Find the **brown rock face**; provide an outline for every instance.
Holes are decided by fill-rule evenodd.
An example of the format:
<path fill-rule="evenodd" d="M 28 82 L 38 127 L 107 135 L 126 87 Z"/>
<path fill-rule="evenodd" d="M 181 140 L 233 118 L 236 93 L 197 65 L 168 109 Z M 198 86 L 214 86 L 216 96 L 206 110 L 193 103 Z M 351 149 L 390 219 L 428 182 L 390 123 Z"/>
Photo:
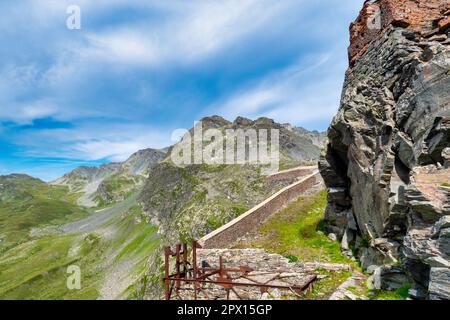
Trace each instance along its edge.
<path fill-rule="evenodd" d="M 365 51 L 370 43 L 379 37 L 386 29 L 390 25 L 397 26 L 424 32 L 428 32 L 436 28 L 440 28 L 442 32 L 449 27 L 449 18 L 445 16 L 450 7 L 448 0 L 429 0 L 425 1 L 411 0 L 367 0 L 357 20 L 350 25 L 351 44 L 349 48 L 349 56 L 352 63 Z"/>
<path fill-rule="evenodd" d="M 320 171 L 329 190 L 326 220 L 328 229 L 346 242 L 345 247 L 353 247 L 364 268 L 374 265 L 384 269 L 376 273 L 380 275 L 388 274 L 386 264 L 399 262 L 410 282 L 415 285 L 410 294 L 416 298 L 450 299 L 450 181 L 450 170 L 448 164 L 450 141 L 450 50 L 449 29 L 445 26 L 448 19 L 448 1 L 379 0 L 366 2 L 358 20 L 351 25 L 350 68 L 347 73 L 342 95 L 340 108 L 328 130 L 328 143 L 319 163 Z M 372 29 L 375 17 L 380 28 Z"/>

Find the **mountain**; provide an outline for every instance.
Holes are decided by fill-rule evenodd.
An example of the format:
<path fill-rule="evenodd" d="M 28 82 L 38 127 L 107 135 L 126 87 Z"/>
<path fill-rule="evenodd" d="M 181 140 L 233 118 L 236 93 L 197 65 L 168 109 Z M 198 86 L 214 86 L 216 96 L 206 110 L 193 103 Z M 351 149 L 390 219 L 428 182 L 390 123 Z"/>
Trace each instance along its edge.
<path fill-rule="evenodd" d="M 329 189 L 328 202 L 325 218 L 328 231 L 333 233 L 340 239 L 345 250 L 354 252 L 364 268 L 374 270 L 374 284 L 376 288 L 393 290 L 405 285 L 412 287 L 408 295 L 414 299 L 450 300 L 450 218 L 450 90 L 450 6 L 448 0 L 408 0 L 404 1 L 384 0 L 380 1 L 366 1 L 359 17 L 351 26 L 350 67 L 346 75 L 340 107 L 328 130 L 329 142 L 319 164 L 321 173 Z M 379 24 L 379 29 L 369 27 L 373 21 Z"/>
<path fill-rule="evenodd" d="M 268 182 L 264 171 L 265 165 L 259 164 L 194 164 L 176 165 L 171 161 L 173 154 L 177 149 L 177 144 L 169 148 L 166 159 L 152 167 L 138 200 L 148 219 L 154 225 L 158 226 L 158 231 L 161 236 L 161 245 L 171 245 L 179 241 L 190 241 L 201 237 L 235 218 L 276 192 L 294 181 L 290 180 Z M 240 117 L 231 122 L 217 116 L 201 118 L 202 130 L 215 129 L 222 133 L 230 129 L 241 129 L 245 131 L 249 129 L 279 129 L 280 157 L 280 168 L 287 168 L 314 163 L 318 160 L 324 135 L 317 132 L 311 132 L 285 124 L 279 124 L 268 118 L 261 118 L 253 120 Z M 151 260 L 149 276 L 153 280 L 147 287 L 147 298 L 158 298 L 161 292 L 154 289 L 159 287 L 159 278 L 158 274 L 161 267 L 160 251 L 156 251 Z M 225 134 L 223 143 L 216 147 L 225 149 L 228 141 Z M 187 149 L 194 149 L 192 142 Z M 194 127 L 188 132 L 193 135 Z M 247 141 L 246 147 L 251 143 Z"/>
<path fill-rule="evenodd" d="M 71 192 L 78 197 L 77 202 L 80 206 L 91 207 L 102 207 L 122 201 L 136 189 L 144 185 L 149 172 L 154 165 L 160 162 L 170 162 L 173 145 L 165 150 L 146 149 L 137 152 L 124 162 L 107 164 L 99 167 L 80 167 L 51 183 L 55 185 L 68 186 Z M 201 119 L 204 131 L 213 128 L 224 132 L 228 129 L 265 129 L 269 130 L 276 129 L 280 131 L 280 168 L 284 169 L 305 164 L 312 164 L 318 159 L 326 134 L 315 131 L 311 132 L 305 129 L 286 124 L 279 124 L 268 118 L 261 118 L 254 120 L 239 117 L 231 122 L 219 116 L 212 116 Z M 193 128 L 189 131 L 193 133 Z"/>
<path fill-rule="evenodd" d="M 255 164 L 232 165 L 218 164 L 197 164 L 175 165 L 172 160 L 175 145 L 163 150 L 146 149 L 137 152 L 124 162 L 107 164 L 99 167 L 80 167 L 49 184 L 25 175 L 11 175 L 0 178 L 0 298 L 23 299 L 106 299 L 160 297 L 161 251 L 164 245 L 200 237 L 229 221 L 292 182 L 288 179 L 268 182 L 263 165 Z M 279 124 L 270 119 L 262 118 L 255 120 L 239 118 L 232 122 L 217 116 L 202 118 L 203 129 L 214 128 L 221 132 L 230 129 L 278 129 L 280 133 L 280 165 L 283 169 L 318 161 L 323 134 L 312 132 L 286 124 Z M 71 265 L 80 266 L 83 275 L 82 290 L 68 291 L 66 284 L 67 267 Z M 250 141 L 245 141 L 248 148 Z"/>
<path fill-rule="evenodd" d="M 152 224 L 158 226 L 160 234 L 164 234 L 162 241 L 166 243 L 172 243 L 179 240 L 196 238 L 216 228 L 229 221 L 293 181 L 280 181 L 268 184 L 263 173 L 264 165 L 255 164 L 237 165 L 227 165 L 189 164 L 180 166 L 173 163 L 172 157 L 179 142 L 163 151 L 150 149 L 142 150 L 134 154 L 126 162 L 109 164 L 98 167 L 80 167 L 58 179 L 52 184 L 68 186 L 72 194 L 78 196 L 78 204 L 90 207 L 95 206 L 102 206 L 119 203 L 134 193 L 138 194 L 138 201 Z M 220 148 L 225 149 L 227 143 L 226 130 L 268 130 L 275 129 L 279 131 L 280 156 L 280 170 L 301 165 L 310 165 L 316 163 L 320 155 L 322 145 L 325 139 L 325 133 L 313 132 L 287 124 L 280 124 L 271 119 L 262 117 L 255 120 L 239 117 L 233 121 L 229 121 L 219 116 L 211 116 L 200 119 L 203 134 L 209 129 L 215 129 L 224 134 L 224 140 Z M 189 133 L 194 135 L 194 128 L 190 128 Z M 248 149 L 250 141 L 246 140 L 245 145 Z"/>
<path fill-rule="evenodd" d="M 5 247 L 0 242 L 0 299 L 31 299 L 35 300 L 82 299 L 115 299 L 138 298 L 141 290 L 139 279 L 145 279 L 148 259 L 159 245 L 156 227 L 149 224 L 135 200 L 135 196 L 131 196 L 124 201 L 108 209 L 86 215 L 75 217 L 61 212 L 61 202 L 47 201 L 45 206 L 37 207 L 32 217 L 26 209 L 6 214 L 0 213 L 2 220 L 0 235 L 7 235 Z M 67 285 L 69 267 L 78 267 L 81 271 L 81 288 L 77 290 L 70 290 Z M 11 234 L 16 237 L 23 236 L 15 243 L 11 243 Z M 24 220 L 29 226 L 23 226 Z M 74 204 L 72 208 L 79 208 Z"/>
<path fill-rule="evenodd" d="M 245 131 L 251 129 L 259 130 L 264 129 L 268 131 L 268 139 L 270 142 L 270 130 L 274 129 L 279 131 L 280 158 L 280 165 L 281 169 L 289 168 L 301 165 L 306 165 L 315 164 L 320 155 L 321 150 L 324 144 L 326 137 L 326 132 L 310 131 L 303 128 L 293 126 L 289 124 L 280 124 L 271 119 L 265 117 L 261 117 L 255 120 L 251 120 L 243 117 L 238 117 L 232 122 L 216 115 L 215 116 L 205 117 L 200 120 L 204 132 L 209 129 L 217 129 L 224 135 L 224 150 L 227 139 L 226 138 L 225 130 L 234 130 L 241 129 Z M 168 154 L 167 159 L 169 159 L 174 146 L 168 148 Z M 190 128 L 189 133 L 194 136 L 194 128 Z M 245 146 L 248 148 L 248 141 Z"/>
<path fill-rule="evenodd" d="M 71 172 L 56 180 L 51 184 L 56 185 L 68 186 L 71 193 L 78 194 L 79 196 L 77 203 L 82 206 L 91 207 L 103 206 L 124 200 L 134 189 L 142 183 L 149 169 L 155 164 L 161 161 L 167 155 L 164 151 L 152 149 L 145 149 L 137 152 L 130 156 L 125 162 L 119 163 L 112 163 L 96 167 L 88 167 L 84 166 L 77 168 Z"/>

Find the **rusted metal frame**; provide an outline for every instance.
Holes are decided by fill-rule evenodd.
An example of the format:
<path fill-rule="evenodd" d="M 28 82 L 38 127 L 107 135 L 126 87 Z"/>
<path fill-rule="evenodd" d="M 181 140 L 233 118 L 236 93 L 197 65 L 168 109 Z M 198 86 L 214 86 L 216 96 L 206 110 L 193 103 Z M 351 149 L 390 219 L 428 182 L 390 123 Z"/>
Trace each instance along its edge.
<path fill-rule="evenodd" d="M 180 258 L 181 244 L 177 244 L 176 247 L 176 265 L 175 265 L 177 277 L 176 278 L 176 289 L 177 295 L 181 286 L 181 282 L 180 280 L 181 276 L 180 271 L 180 267 L 181 263 Z"/>
<path fill-rule="evenodd" d="M 280 273 L 265 283 L 261 283 L 248 277 L 247 274 L 253 270 L 247 267 L 233 268 L 225 268 L 222 255 L 219 258 L 219 269 L 211 268 L 198 268 L 197 263 L 197 254 L 196 249 L 202 247 L 195 241 L 192 242 L 192 257 L 193 263 L 192 268 L 189 268 L 188 253 L 187 245 L 183 243 L 183 247 L 181 251 L 181 244 L 178 244 L 174 253 L 170 247 L 165 248 L 165 296 L 168 301 L 170 299 L 174 285 L 176 289 L 177 298 L 181 298 L 179 292 L 181 288 L 181 281 L 187 284 L 193 282 L 194 284 L 194 299 L 197 300 L 200 290 L 208 299 L 210 298 L 204 289 L 202 285 L 207 284 L 214 284 L 224 287 L 227 292 L 227 299 L 229 299 L 230 289 L 234 292 L 238 298 L 242 299 L 233 287 L 260 287 L 262 292 L 267 292 L 268 288 L 290 289 L 289 290 L 301 293 L 306 290 L 311 291 L 316 277 L 315 275 L 308 283 L 301 287 L 297 286 L 292 286 L 270 285 L 269 282 L 277 279 L 281 279 Z M 169 257 L 176 257 L 175 274 L 169 275 Z M 241 278 L 247 279 L 253 283 L 240 283 L 235 281 Z M 232 277 L 229 273 L 244 273 L 236 277 Z M 219 279 L 214 279 L 210 277 L 219 274 Z M 183 267 L 183 273 L 180 269 L 181 264 Z M 182 254 L 183 260 L 179 259 Z"/>
<path fill-rule="evenodd" d="M 170 284 L 169 273 L 169 254 L 170 249 L 169 248 L 165 248 L 164 252 L 165 254 L 165 279 L 164 277 L 165 285 L 165 299 L 168 300 L 170 299 L 170 292 L 169 288 Z"/>
<path fill-rule="evenodd" d="M 248 280 L 260 286 L 260 290 L 262 294 L 263 293 L 268 292 L 270 285 L 268 285 L 266 284 L 271 281 L 275 279 L 273 279 L 268 281 L 268 282 L 264 283 L 259 282 L 253 279 L 252 279 L 245 275 L 243 275 L 237 279 L 242 278 Z"/>
<path fill-rule="evenodd" d="M 197 249 L 196 251 L 198 245 L 197 241 L 193 241 L 192 244 L 192 251 L 193 271 L 193 278 L 195 279 L 194 284 L 194 300 L 197 300 L 198 296 L 197 292 L 200 287 L 200 285 L 198 281 L 196 280 L 198 275 L 197 264 Z"/>
<path fill-rule="evenodd" d="M 208 300 L 211 300 L 211 298 L 207 293 L 204 288 L 203 289 L 200 285 L 199 290 L 200 291 L 205 295 Z"/>
<path fill-rule="evenodd" d="M 195 279 L 201 280 L 206 279 L 219 273 L 219 270 L 215 270 L 215 271 L 209 273 L 205 273 Z"/>
<path fill-rule="evenodd" d="M 241 276 L 243 277 L 239 277 L 247 280 L 248 280 L 254 283 L 262 286 L 266 285 L 266 283 L 259 282 L 253 279 L 252 279 L 245 275 Z M 269 280 L 269 282 L 271 281 L 273 280 Z"/>
<path fill-rule="evenodd" d="M 247 274 L 254 270 L 247 270 L 247 268 L 225 268 L 221 269 L 229 273 L 238 273 Z M 219 270 L 219 268 L 205 267 L 203 268 L 198 268 L 198 270 L 205 273 L 209 271 L 215 271 Z"/>
<path fill-rule="evenodd" d="M 188 251 L 187 244 L 185 243 L 183 243 L 183 270 L 185 279 L 189 278 L 188 277 L 189 268 L 188 255 Z"/>
<path fill-rule="evenodd" d="M 290 288 L 304 290 L 304 287 L 294 286 L 269 285 L 260 284 L 254 283 L 245 283 L 231 282 L 232 285 L 235 286 L 243 287 L 247 286 L 256 287 L 266 287 L 282 289 L 292 289 Z M 227 285 L 231 283 L 229 281 L 224 281 L 216 280 L 218 281 L 212 280 L 207 280 L 189 279 L 184 280 L 187 282 L 193 282 L 204 283 L 222 285 L 222 284 Z M 179 278 L 179 280 L 183 280 L 185 279 Z M 177 280 L 177 278 L 173 279 L 171 280 Z"/>

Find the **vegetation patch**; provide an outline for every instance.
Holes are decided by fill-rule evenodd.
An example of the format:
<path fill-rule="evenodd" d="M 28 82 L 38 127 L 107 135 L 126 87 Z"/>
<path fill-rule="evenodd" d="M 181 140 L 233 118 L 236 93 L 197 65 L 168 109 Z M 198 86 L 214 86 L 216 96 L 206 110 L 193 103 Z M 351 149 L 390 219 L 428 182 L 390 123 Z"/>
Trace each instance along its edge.
<path fill-rule="evenodd" d="M 282 255 L 286 257 L 296 256 L 300 261 L 310 261 L 340 263 L 347 263 L 355 265 L 355 263 L 342 254 L 339 243 L 328 238 L 322 229 L 324 212 L 326 205 L 326 192 L 325 190 L 313 195 L 300 198 L 278 213 L 261 226 L 257 232 L 258 236 L 248 242 L 236 244 L 236 247 L 244 248 L 247 247 L 262 248 Z"/>
<path fill-rule="evenodd" d="M 2 187 L 0 201 L 0 233 L 3 236 L 0 242 L 0 253 L 30 239 L 29 233 L 32 228 L 41 228 L 47 226 L 54 226 L 81 219 L 88 216 L 90 212 L 76 205 L 73 197 L 68 195 L 68 188 L 66 187 L 49 185 L 39 180 L 31 178 L 22 178 L 13 180 L 1 181 Z"/>
<path fill-rule="evenodd" d="M 157 228 L 149 224 L 144 218 L 139 206 L 135 205 L 113 216 L 107 223 L 88 235 L 76 234 L 71 235 L 57 234 L 26 241 L 7 250 L 0 256 L 0 299 L 99 299 L 102 295 L 102 289 L 106 280 L 116 277 L 115 271 L 122 265 L 126 266 L 124 272 L 128 275 L 131 282 L 126 282 L 120 297 L 125 298 L 139 295 L 143 288 L 134 284 L 140 283 L 145 276 L 147 259 L 159 245 L 159 239 L 156 235 Z M 79 266 L 81 270 L 81 290 L 69 290 L 66 283 L 68 278 L 67 269 L 69 265 Z"/>
<path fill-rule="evenodd" d="M 349 271 L 335 271 L 321 270 L 317 270 L 317 272 L 322 278 L 314 282 L 312 291 L 303 296 L 301 299 L 306 300 L 324 300 L 329 298 L 347 278 L 348 278 L 353 274 Z"/>

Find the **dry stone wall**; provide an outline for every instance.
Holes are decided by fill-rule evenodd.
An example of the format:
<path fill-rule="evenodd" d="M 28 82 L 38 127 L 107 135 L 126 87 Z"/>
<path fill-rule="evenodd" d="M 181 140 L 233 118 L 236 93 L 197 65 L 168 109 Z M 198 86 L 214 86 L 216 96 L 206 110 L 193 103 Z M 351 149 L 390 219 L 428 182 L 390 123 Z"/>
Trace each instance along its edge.
<path fill-rule="evenodd" d="M 320 175 L 316 169 L 315 172 L 294 183 L 278 192 L 271 197 L 227 224 L 200 239 L 199 242 L 203 248 L 222 248 L 227 246 L 254 229 L 273 214 L 277 212 L 290 202 L 298 198 L 301 194 L 305 192 L 316 184 L 321 181 Z"/>

